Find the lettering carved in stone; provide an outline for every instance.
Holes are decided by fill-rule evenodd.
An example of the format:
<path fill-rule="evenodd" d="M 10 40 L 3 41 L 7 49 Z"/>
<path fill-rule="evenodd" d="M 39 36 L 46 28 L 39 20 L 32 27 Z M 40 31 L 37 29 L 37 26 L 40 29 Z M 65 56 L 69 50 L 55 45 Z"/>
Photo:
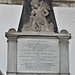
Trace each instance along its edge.
<path fill-rule="evenodd" d="M 18 48 L 17 46 L 18 51 L 16 52 L 18 52 L 17 59 L 17 71 L 20 72 L 24 73 L 25 71 L 25 73 L 27 72 L 30 73 L 28 72 L 33 73 L 31 72 L 35 73 L 33 72 L 40 73 L 59 73 L 59 43 L 58 45 L 59 40 L 55 39 L 29 39 L 21 38 L 19 39 L 18 40 Z"/>

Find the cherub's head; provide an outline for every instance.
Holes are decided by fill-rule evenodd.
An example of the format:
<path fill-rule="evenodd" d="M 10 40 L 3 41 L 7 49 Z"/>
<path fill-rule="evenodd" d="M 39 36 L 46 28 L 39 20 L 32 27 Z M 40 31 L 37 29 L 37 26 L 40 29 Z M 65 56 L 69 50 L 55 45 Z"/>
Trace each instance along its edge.
<path fill-rule="evenodd" d="M 30 5 L 31 5 L 32 10 L 33 9 L 37 9 L 40 3 L 38 0 L 32 0 Z"/>

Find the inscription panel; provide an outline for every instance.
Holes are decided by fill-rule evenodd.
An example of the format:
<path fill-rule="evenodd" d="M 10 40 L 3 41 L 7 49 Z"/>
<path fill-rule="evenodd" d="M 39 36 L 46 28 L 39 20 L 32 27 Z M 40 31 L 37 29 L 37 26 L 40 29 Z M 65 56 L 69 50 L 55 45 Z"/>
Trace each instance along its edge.
<path fill-rule="evenodd" d="M 28 73 L 26 72 L 31 73 L 59 73 L 59 40 L 57 39 L 31 39 L 23 38 L 19 38 L 18 41 L 18 45 L 17 49 L 18 47 L 17 54 L 17 71 L 19 72 L 21 72 Z"/>

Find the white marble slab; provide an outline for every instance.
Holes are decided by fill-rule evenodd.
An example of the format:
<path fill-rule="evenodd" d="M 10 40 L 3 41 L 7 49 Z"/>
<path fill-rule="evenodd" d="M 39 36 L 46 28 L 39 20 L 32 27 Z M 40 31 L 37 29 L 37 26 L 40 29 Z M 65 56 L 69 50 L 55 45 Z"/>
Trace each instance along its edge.
<path fill-rule="evenodd" d="M 29 73 L 59 73 L 59 40 L 57 39 L 33 39 L 23 38 L 19 38 L 18 40 L 17 55 L 17 70 L 18 72 Z"/>

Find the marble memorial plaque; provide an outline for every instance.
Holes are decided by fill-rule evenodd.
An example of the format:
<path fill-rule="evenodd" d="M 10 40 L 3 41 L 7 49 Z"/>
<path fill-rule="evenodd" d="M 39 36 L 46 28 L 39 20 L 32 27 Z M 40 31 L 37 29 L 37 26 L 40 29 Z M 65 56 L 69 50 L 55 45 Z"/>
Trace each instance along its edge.
<path fill-rule="evenodd" d="M 18 39 L 17 54 L 17 70 L 18 72 L 29 73 L 59 73 L 59 40 L 57 39 L 32 39 L 24 38 L 20 38 Z"/>

